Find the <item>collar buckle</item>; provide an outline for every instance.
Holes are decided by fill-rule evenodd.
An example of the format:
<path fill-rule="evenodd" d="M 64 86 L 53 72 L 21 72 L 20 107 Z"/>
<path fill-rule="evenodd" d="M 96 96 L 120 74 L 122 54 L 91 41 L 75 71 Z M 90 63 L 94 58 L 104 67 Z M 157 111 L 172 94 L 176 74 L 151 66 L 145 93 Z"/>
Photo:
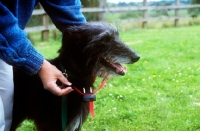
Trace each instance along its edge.
<path fill-rule="evenodd" d="M 86 93 L 85 90 L 85 88 L 83 88 L 83 101 L 85 102 L 89 102 L 96 101 L 96 96 L 93 92 L 91 86 L 90 89 L 90 93 Z"/>

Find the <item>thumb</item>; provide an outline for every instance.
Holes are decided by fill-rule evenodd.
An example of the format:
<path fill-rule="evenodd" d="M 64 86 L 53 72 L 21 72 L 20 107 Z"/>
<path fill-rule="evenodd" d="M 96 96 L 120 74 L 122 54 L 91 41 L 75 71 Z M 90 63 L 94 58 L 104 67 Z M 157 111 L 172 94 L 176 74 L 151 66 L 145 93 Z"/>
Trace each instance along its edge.
<path fill-rule="evenodd" d="M 71 86 L 73 84 L 69 82 L 66 77 L 62 74 L 59 76 L 58 75 L 58 80 L 63 84 L 69 86 Z"/>

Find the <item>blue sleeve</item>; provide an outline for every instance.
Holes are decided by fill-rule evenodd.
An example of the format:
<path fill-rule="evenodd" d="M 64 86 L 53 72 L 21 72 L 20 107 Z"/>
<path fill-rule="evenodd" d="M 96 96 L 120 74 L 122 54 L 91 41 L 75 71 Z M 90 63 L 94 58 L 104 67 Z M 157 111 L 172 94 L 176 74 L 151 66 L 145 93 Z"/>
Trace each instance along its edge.
<path fill-rule="evenodd" d="M 18 21 L 14 15 L 0 2 L 0 59 L 2 59 L 9 64 L 20 68 L 24 70 L 26 72 L 30 74 L 34 74 L 38 72 L 41 67 L 43 63 L 44 59 L 42 55 L 38 53 L 32 45 L 30 41 L 27 39 L 27 35 L 24 31 L 20 29 L 18 25 Z"/>
<path fill-rule="evenodd" d="M 81 11 L 80 12 L 81 7 L 81 3 L 80 0 L 40 0 L 40 2 L 44 9 L 50 17 L 57 28 L 58 28 L 62 33 L 66 26 L 71 25 L 78 25 L 82 24 L 86 22 L 86 20 Z"/>

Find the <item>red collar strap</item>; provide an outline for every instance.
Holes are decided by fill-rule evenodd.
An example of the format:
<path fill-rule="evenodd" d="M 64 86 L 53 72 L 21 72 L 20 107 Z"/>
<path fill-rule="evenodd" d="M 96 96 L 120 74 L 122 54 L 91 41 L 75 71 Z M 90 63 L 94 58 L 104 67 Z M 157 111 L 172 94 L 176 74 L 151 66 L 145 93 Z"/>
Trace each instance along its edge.
<path fill-rule="evenodd" d="M 80 94 L 83 95 L 87 95 L 96 94 L 106 83 L 107 79 L 105 78 L 104 78 L 101 83 L 99 87 L 94 91 L 91 91 L 91 93 L 84 93 L 84 91 L 83 92 L 82 92 L 78 89 L 75 87 L 72 88 Z M 83 87 L 83 91 L 84 89 Z"/>
<path fill-rule="evenodd" d="M 92 116 L 95 117 L 94 110 L 94 102 L 92 101 L 96 100 L 95 94 L 98 92 L 96 91 L 98 91 L 106 84 L 107 78 L 104 78 L 99 87 L 94 91 L 91 90 L 89 94 L 84 92 L 82 92 L 78 89 L 75 87 L 72 88 L 76 91 L 77 91 L 77 92 L 85 97 L 90 97 L 87 99 L 89 103 L 89 110 Z M 68 76 L 65 69 L 64 70 L 64 65 L 63 67 L 62 63 L 60 63 L 60 67 L 62 72 L 63 72 L 63 74 L 67 79 Z M 90 99 L 91 96 L 92 99 Z"/>
<path fill-rule="evenodd" d="M 94 102 L 96 99 L 95 95 L 106 83 L 107 79 L 105 78 L 104 78 L 99 87 L 94 91 L 91 90 L 91 93 L 85 93 L 84 89 L 83 87 L 83 92 L 82 92 L 78 89 L 76 87 L 72 88 L 80 94 L 84 96 L 85 97 L 86 97 L 91 100 L 86 101 L 90 102 L 89 103 L 89 110 L 92 116 L 95 117 L 94 110 Z M 91 98 L 88 98 L 89 97 L 90 97 L 91 95 L 92 98 L 90 99 Z M 92 100 L 91 99 L 92 99 L 94 100 Z"/>

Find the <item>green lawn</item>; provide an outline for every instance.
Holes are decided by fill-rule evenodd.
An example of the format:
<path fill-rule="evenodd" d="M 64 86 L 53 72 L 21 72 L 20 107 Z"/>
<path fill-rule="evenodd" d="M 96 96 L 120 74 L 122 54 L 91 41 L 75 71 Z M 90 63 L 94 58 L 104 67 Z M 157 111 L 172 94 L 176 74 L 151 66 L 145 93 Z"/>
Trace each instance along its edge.
<path fill-rule="evenodd" d="M 110 79 L 107 83 L 106 87 L 101 90 L 97 93 L 97 100 L 95 103 L 95 112 L 96 116 L 95 118 L 89 117 L 83 127 L 82 131 L 200 131 L 200 50 L 200 26 L 192 26 L 190 27 L 183 27 L 159 29 L 133 29 L 129 31 L 120 33 L 120 37 L 125 43 L 129 45 L 139 53 L 141 57 L 140 61 L 133 65 L 127 65 L 128 73 L 123 77 L 118 77 Z M 59 42 L 49 41 L 50 44 L 45 44 L 37 43 L 36 48 L 47 57 L 51 58 L 57 54 L 54 50 L 59 48 Z M 23 131 L 29 127 L 29 124 L 24 124 L 23 128 L 18 131 Z M 98 86 L 99 82 L 95 84 Z"/>

